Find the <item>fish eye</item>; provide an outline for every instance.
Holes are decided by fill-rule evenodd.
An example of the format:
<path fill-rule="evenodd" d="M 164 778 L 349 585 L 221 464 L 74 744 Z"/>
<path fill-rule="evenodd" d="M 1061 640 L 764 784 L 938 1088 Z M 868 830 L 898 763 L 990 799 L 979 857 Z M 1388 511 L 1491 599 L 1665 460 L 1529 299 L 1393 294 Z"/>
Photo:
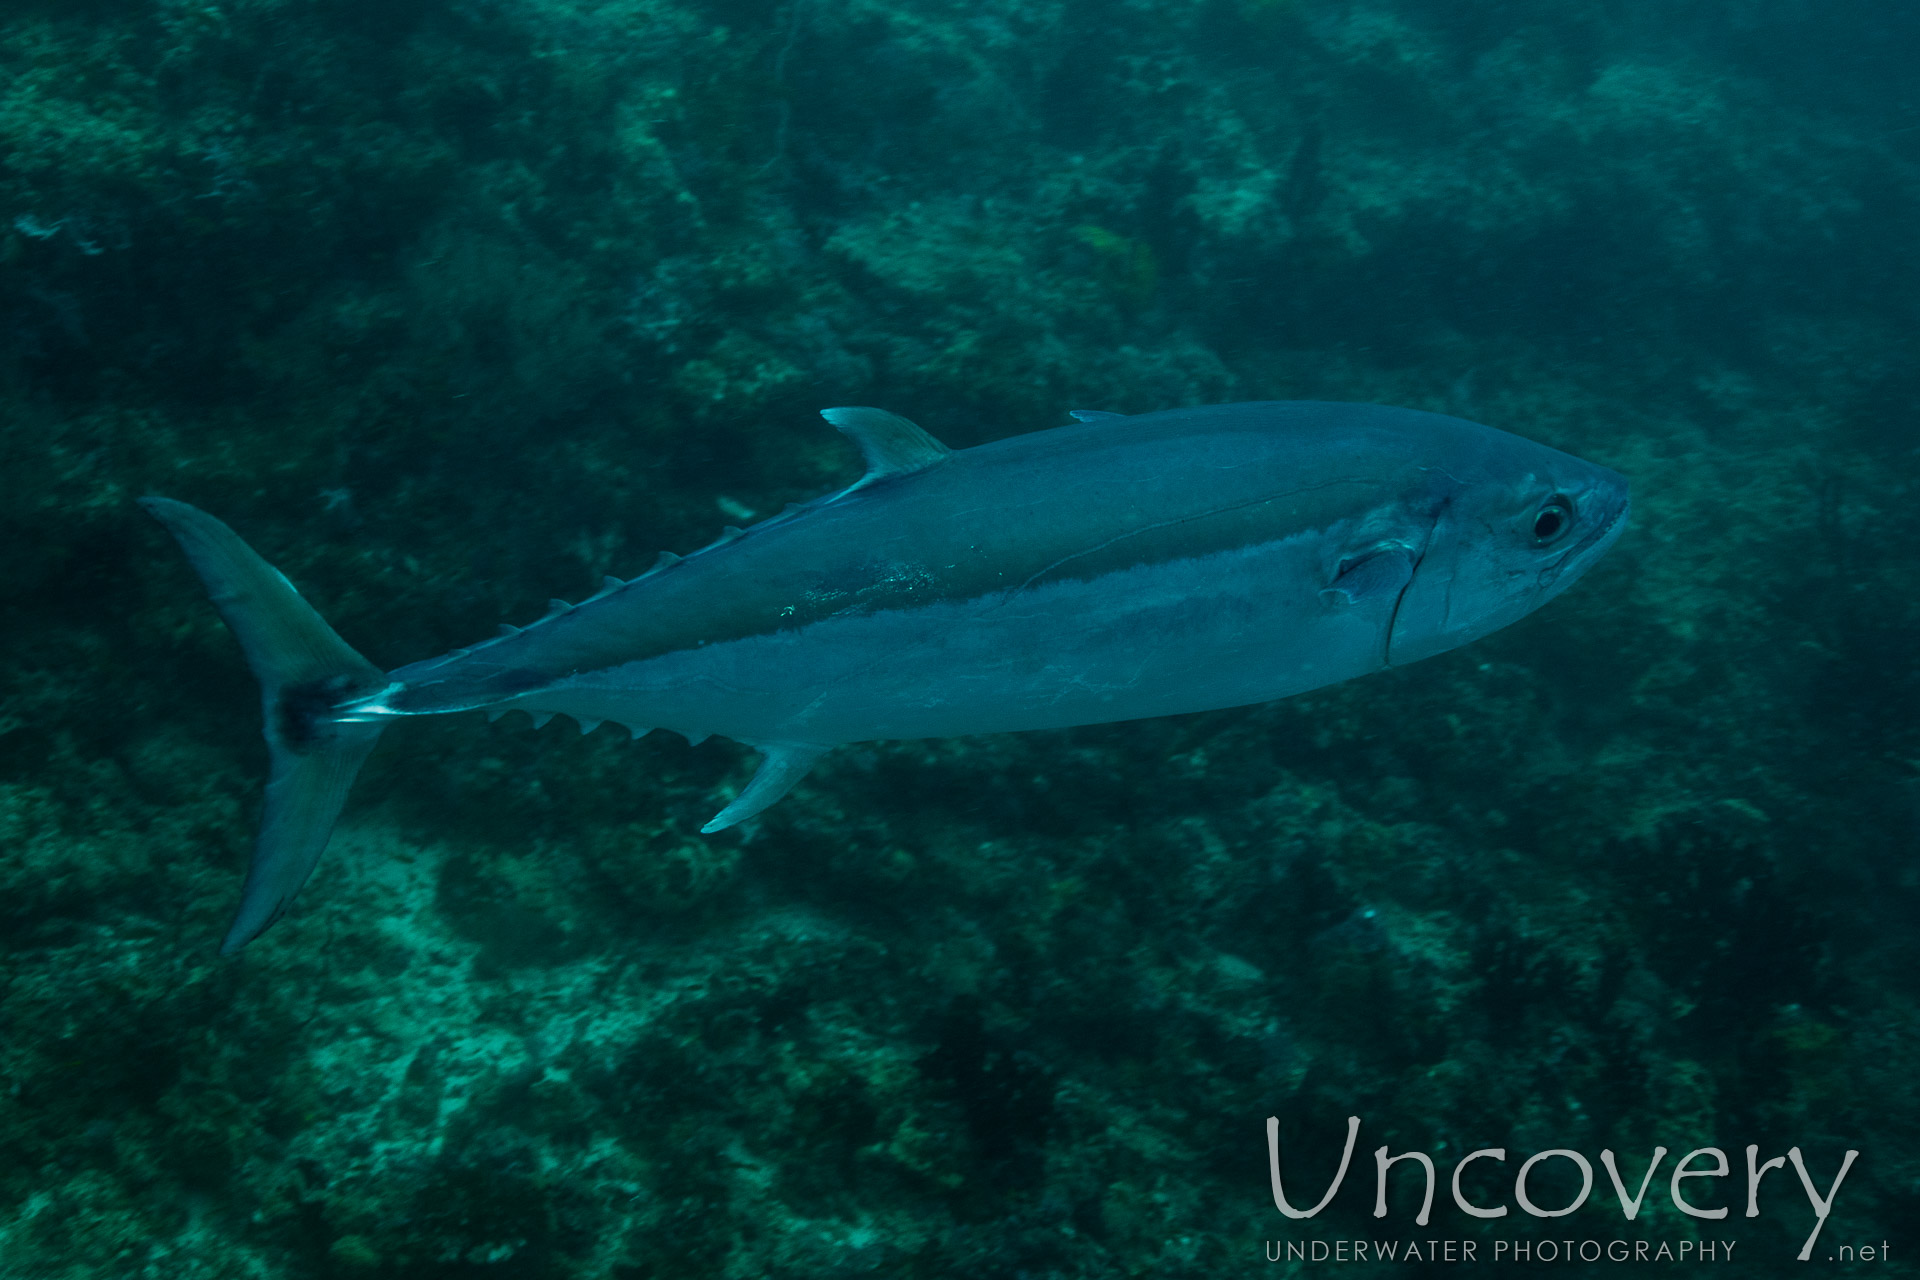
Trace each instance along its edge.
<path fill-rule="evenodd" d="M 1537 546 L 1549 545 L 1561 536 L 1573 522 L 1573 505 L 1571 499 L 1563 495 L 1555 495 L 1542 505 L 1535 516 L 1532 528 L 1533 536 Z"/>

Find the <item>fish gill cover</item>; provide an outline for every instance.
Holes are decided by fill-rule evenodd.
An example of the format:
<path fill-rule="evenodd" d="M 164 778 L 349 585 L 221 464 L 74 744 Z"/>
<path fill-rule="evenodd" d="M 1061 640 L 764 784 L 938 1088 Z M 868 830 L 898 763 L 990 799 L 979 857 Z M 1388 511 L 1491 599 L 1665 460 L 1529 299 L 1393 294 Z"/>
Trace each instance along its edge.
<path fill-rule="evenodd" d="M 1741 1274 L 1786 1274 L 1816 1218 L 1791 1169 L 1771 1174 L 1747 1218 L 1742 1154 L 1802 1150 L 1818 1188 L 1858 1149 L 1815 1252 L 1920 1275 L 1920 866 L 1920 502 L 1916 502 L 1920 18 L 1884 3 L 1173 0 L 1163 3 L 576 0 L 18 0 L 0 24 L 0 1274 L 39 1277 L 1213 1276 L 1264 1266 L 1263 1246 L 1435 1235 L 1476 1243 L 1643 1239 L 1677 1248 L 1737 1238 Z M 857 476 L 856 453 L 813 417 L 826 404 L 885 404 L 957 447 L 1061 422 L 1070 407 L 1129 411 L 1266 397 L 1377 401 L 1458 413 L 1570 449 L 1634 480 L 1635 530 L 1574 593 L 1505 632 L 1430 663 L 1257 708 L 1068 731 L 845 748 L 756 824 L 709 839 L 698 826 L 745 783 L 751 759 L 734 745 L 464 721 L 399 726 L 375 757 L 316 888 L 240 961 L 216 959 L 259 798 L 258 704 L 230 638 L 135 498 L 165 492 L 231 520 L 383 668 L 439 653 Z M 1661 1171 L 1631 1223 L 1604 1182 L 1573 1218 L 1475 1220 L 1447 1200 L 1446 1172 L 1476 1147 L 1511 1159 L 1473 1194 L 1512 1205 L 1511 1169 L 1539 1150 L 1616 1151 L 1631 1182 L 1655 1147 L 1726 1150 L 1733 1176 L 1684 1194 L 1728 1218 L 1688 1216 Z M 1318 1198 L 1351 1114 L 1365 1121 L 1352 1174 L 1318 1219 L 1275 1210 L 1262 1127 L 1274 1115 L 1296 1204 Z M 1443 1183 L 1431 1228 L 1414 1229 L 1419 1173 L 1398 1167 L 1389 1217 L 1374 1217 L 1373 1146 L 1433 1154 Z"/>

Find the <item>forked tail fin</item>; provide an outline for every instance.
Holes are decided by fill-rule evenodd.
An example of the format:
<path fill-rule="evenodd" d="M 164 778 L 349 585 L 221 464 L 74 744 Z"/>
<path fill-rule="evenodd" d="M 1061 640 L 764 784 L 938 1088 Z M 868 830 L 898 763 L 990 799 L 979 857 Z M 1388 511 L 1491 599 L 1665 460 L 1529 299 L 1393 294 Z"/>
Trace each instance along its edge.
<path fill-rule="evenodd" d="M 150 496 L 140 504 L 173 534 L 203 581 L 217 610 L 236 636 L 261 688 L 271 772 L 265 795 L 265 806 L 238 912 L 222 944 L 221 954 L 233 955 L 281 917 L 308 878 L 324 848 L 356 774 L 383 726 L 339 719 L 340 705 L 384 686 L 385 674 L 342 641 L 287 580 L 222 522 L 187 504 Z"/>

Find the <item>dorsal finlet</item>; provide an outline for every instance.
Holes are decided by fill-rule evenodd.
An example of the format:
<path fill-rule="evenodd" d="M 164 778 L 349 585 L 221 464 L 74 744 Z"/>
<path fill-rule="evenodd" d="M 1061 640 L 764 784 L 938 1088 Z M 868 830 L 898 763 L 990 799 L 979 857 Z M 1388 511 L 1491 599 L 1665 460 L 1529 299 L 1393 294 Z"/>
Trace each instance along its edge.
<path fill-rule="evenodd" d="M 499 624 L 497 635 L 500 638 L 505 638 L 519 633 L 521 628 L 505 623 Z"/>
<path fill-rule="evenodd" d="M 626 585 L 625 580 L 611 575 L 603 577 L 602 586 L 602 592 L 609 593 L 618 590 Z"/>
<path fill-rule="evenodd" d="M 938 463 L 953 452 L 914 423 L 889 411 L 868 407 L 840 407 L 822 410 L 823 417 L 860 446 L 867 464 L 866 475 L 851 489 L 857 489 L 886 477 L 920 470 Z"/>
<path fill-rule="evenodd" d="M 682 557 L 669 551 L 661 551 L 651 571 L 657 572 L 680 562 Z"/>
<path fill-rule="evenodd" d="M 558 598 L 549 599 L 547 617 L 550 618 L 569 611 L 574 607 L 568 602 Z"/>

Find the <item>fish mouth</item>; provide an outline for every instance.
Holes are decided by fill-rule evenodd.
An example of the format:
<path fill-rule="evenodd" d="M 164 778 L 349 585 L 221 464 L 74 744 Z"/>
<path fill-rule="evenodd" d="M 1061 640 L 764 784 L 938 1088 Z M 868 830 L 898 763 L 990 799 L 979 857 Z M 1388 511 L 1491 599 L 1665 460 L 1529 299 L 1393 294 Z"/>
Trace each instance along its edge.
<path fill-rule="evenodd" d="M 1618 508 L 1607 522 L 1574 547 L 1574 555 L 1579 556 L 1591 550 L 1604 551 L 1624 530 L 1631 508 L 1630 495 L 1623 494 Z"/>

